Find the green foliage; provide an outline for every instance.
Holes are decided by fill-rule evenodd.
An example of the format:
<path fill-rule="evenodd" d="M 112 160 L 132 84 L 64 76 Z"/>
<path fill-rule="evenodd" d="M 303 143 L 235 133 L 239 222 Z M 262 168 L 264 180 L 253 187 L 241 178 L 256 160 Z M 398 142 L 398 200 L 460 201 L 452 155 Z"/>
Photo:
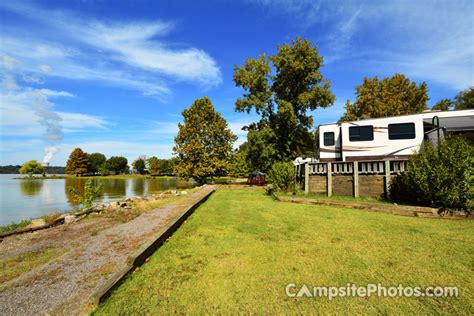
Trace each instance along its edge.
<path fill-rule="evenodd" d="M 455 107 L 457 110 L 470 109 L 474 109 L 474 87 L 471 87 L 461 92 L 455 97 L 455 101 L 456 105 Z"/>
<path fill-rule="evenodd" d="M 78 176 L 82 175 L 88 172 L 89 166 L 89 162 L 88 155 L 81 150 L 83 149 L 77 148 L 76 147 L 70 155 L 66 165 L 66 173 L 68 174 L 72 174 Z"/>
<path fill-rule="evenodd" d="M 426 142 L 421 153 L 412 157 L 409 162 L 408 167 L 408 172 L 403 175 L 398 177 L 391 187 L 392 195 L 392 199 L 399 201 L 447 209 L 461 209 L 468 210 L 473 193 L 470 189 L 471 183 L 471 179 L 474 169 L 474 147 L 469 144 L 465 139 L 458 137 L 451 137 L 441 142 L 437 150 L 430 142 Z"/>
<path fill-rule="evenodd" d="M 286 192 L 295 190 L 295 168 L 292 162 L 275 162 L 272 166 L 269 175 L 270 180 L 275 188 L 282 191 Z"/>
<path fill-rule="evenodd" d="M 160 159 L 159 162 L 159 173 L 162 175 L 170 175 L 174 174 L 174 168 L 177 162 L 177 158 L 173 158 L 175 157 L 168 159 Z"/>
<path fill-rule="evenodd" d="M 451 110 L 455 108 L 456 103 L 448 99 L 442 99 L 432 107 L 432 110 L 437 110 L 444 111 Z"/>
<path fill-rule="evenodd" d="M 159 159 L 155 156 L 151 156 L 153 157 L 148 158 L 147 162 L 148 170 L 150 174 L 158 174 L 159 172 L 159 165 L 160 167 Z"/>
<path fill-rule="evenodd" d="M 88 179 L 84 185 L 83 194 L 77 191 L 74 187 L 70 186 L 67 187 L 68 193 L 71 195 L 74 202 L 82 204 L 85 207 L 91 207 L 94 200 L 99 197 L 102 191 L 102 184 L 97 185 L 99 186 L 94 186 L 92 179 Z"/>
<path fill-rule="evenodd" d="M 183 111 L 184 124 L 178 124 L 179 130 L 178 134 L 175 138 L 175 146 L 173 150 L 177 155 L 179 159 L 175 167 L 175 171 L 178 177 L 187 178 L 194 178 L 200 184 L 205 183 L 208 178 L 218 174 L 226 173 L 233 144 L 237 138 L 228 127 L 227 123 L 220 113 L 216 112 L 209 98 L 205 97 L 195 101 L 189 108 Z"/>
<path fill-rule="evenodd" d="M 277 137 L 274 130 L 264 123 L 260 123 L 258 128 L 254 123 L 249 128 L 247 136 L 247 141 L 242 145 L 245 149 L 246 155 L 246 159 L 250 164 L 252 170 L 260 170 L 263 172 L 269 171 L 273 162 L 278 158 L 282 158 L 276 145 Z"/>
<path fill-rule="evenodd" d="M 457 110 L 474 109 L 474 86 L 467 89 L 458 93 L 453 101 L 449 99 L 444 99 L 440 101 L 432 107 L 432 110 Z"/>
<path fill-rule="evenodd" d="M 145 173 L 146 165 L 146 158 L 144 157 L 140 157 L 136 159 L 132 164 L 133 169 L 137 171 L 139 174 L 143 174 Z"/>
<path fill-rule="evenodd" d="M 105 166 L 108 171 L 113 173 L 116 174 L 124 173 L 128 171 L 128 160 L 124 157 L 118 156 L 115 156 L 111 157 L 106 161 Z"/>
<path fill-rule="evenodd" d="M 176 163 L 177 159 L 176 158 L 166 159 L 158 159 L 157 157 L 153 156 L 154 157 L 150 157 L 147 161 L 148 170 L 151 174 L 170 175 L 174 174 L 174 167 Z"/>
<path fill-rule="evenodd" d="M 247 153 L 245 149 L 245 146 L 241 146 L 239 149 L 233 152 L 229 166 L 229 170 L 228 175 L 234 177 L 247 177 L 250 172 L 251 172 L 251 168 L 247 160 Z"/>
<path fill-rule="evenodd" d="M 89 166 L 89 172 L 95 173 L 99 171 L 106 161 L 106 156 L 100 153 L 91 153 L 93 154 L 88 154 Z"/>
<path fill-rule="evenodd" d="M 99 168 L 98 172 L 99 172 L 101 176 L 106 176 L 110 175 L 110 171 L 107 168 L 107 166 L 105 162 L 104 164 L 102 164 Z"/>
<path fill-rule="evenodd" d="M 253 168 L 268 171 L 274 161 L 293 159 L 299 156 L 310 155 L 313 151 L 314 138 L 310 130 L 314 124 L 311 116 L 307 114 L 307 110 L 314 110 L 320 107 L 325 108 L 333 104 L 335 97 L 330 90 L 330 82 L 324 79 L 319 69 L 323 64 L 323 58 L 319 54 L 316 46 L 311 46 L 311 41 L 298 38 L 290 44 L 286 44 L 277 47 L 278 53 L 267 57 L 264 53 L 255 59 L 251 58 L 247 59 L 244 65 L 235 67 L 234 72 L 234 81 L 237 86 L 242 87 L 245 91 L 244 95 L 236 101 L 236 111 L 249 113 L 252 109 L 261 116 L 260 121 L 247 127 L 248 131 L 248 154 L 247 159 L 251 164 Z"/>
<path fill-rule="evenodd" d="M 35 160 L 32 160 L 25 162 L 19 170 L 20 174 L 27 174 L 30 176 L 32 176 L 34 174 L 45 174 L 45 170 L 43 166 Z"/>
<path fill-rule="evenodd" d="M 419 85 L 411 81 L 402 74 L 396 74 L 390 78 L 385 78 L 381 80 L 376 76 L 372 79 L 365 77 L 362 85 L 356 87 L 357 100 L 352 105 L 348 100 L 345 105 L 346 110 L 345 114 L 341 117 L 340 122 L 351 121 L 361 118 L 376 118 L 419 113 L 427 109 L 427 103 L 428 99 L 427 90 L 427 86 L 424 82 Z"/>

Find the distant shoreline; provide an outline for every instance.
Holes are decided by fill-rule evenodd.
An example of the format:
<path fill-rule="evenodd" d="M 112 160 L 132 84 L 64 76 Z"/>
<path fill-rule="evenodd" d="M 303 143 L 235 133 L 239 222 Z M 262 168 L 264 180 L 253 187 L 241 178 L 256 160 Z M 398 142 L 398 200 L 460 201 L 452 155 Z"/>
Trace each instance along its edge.
<path fill-rule="evenodd" d="M 64 175 L 48 175 L 44 176 L 40 175 L 35 175 L 31 177 L 27 176 L 27 175 L 15 177 L 14 179 L 25 180 L 36 180 L 59 179 L 123 179 L 146 178 L 176 178 L 175 176 L 165 175 L 153 175 L 145 174 L 147 175 L 131 174 L 123 174 L 119 175 L 111 175 L 103 176 L 99 175 L 93 176 L 86 176 Z M 11 175 L 17 175 L 16 173 Z"/>

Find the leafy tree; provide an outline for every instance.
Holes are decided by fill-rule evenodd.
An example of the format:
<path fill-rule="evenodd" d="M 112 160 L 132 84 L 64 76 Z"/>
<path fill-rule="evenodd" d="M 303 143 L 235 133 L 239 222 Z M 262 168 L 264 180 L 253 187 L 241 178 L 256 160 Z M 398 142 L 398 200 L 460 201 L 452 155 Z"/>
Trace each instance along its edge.
<path fill-rule="evenodd" d="M 449 99 L 442 99 L 432 107 L 432 110 L 439 110 L 443 111 L 452 110 L 455 108 L 456 105 L 457 104 Z"/>
<path fill-rule="evenodd" d="M 442 111 L 451 110 L 455 110 L 474 109 L 474 86 L 467 89 L 458 93 L 455 98 L 454 101 L 449 99 L 444 99 L 440 101 L 432 107 L 432 110 L 444 110 Z"/>
<path fill-rule="evenodd" d="M 341 117 L 340 121 L 349 121 L 361 118 L 376 118 L 419 113 L 427 109 L 427 103 L 428 99 L 427 90 L 427 86 L 424 82 L 419 85 L 411 81 L 402 74 L 396 74 L 390 78 L 385 78 L 380 81 L 376 75 L 373 79 L 365 77 L 362 85 L 356 87 L 357 100 L 352 104 L 347 100 L 345 114 Z"/>
<path fill-rule="evenodd" d="M 229 175 L 233 177 L 247 177 L 251 171 L 251 167 L 247 159 L 248 154 L 247 149 L 248 148 L 247 143 L 243 143 L 238 150 L 234 151 L 231 157 L 229 168 Z"/>
<path fill-rule="evenodd" d="M 155 156 L 151 156 L 153 157 L 148 158 L 147 162 L 148 170 L 150 174 L 158 174 L 159 172 L 159 159 Z"/>
<path fill-rule="evenodd" d="M 256 59 L 247 59 L 244 65 L 235 67 L 234 72 L 234 81 L 237 86 L 242 87 L 245 91 L 244 96 L 236 100 L 236 111 L 249 113 L 252 109 L 261 116 L 260 121 L 247 127 L 248 131 L 249 160 L 253 167 L 266 171 L 274 161 L 291 159 L 309 154 L 313 151 L 314 135 L 309 131 L 313 126 L 313 119 L 307 112 L 321 107 L 325 108 L 333 104 L 335 97 L 330 90 L 330 82 L 324 79 L 319 69 L 323 66 L 323 57 L 319 55 L 316 46 L 311 46 L 310 40 L 304 40 L 299 37 L 290 44 L 286 44 L 277 47 L 278 54 L 267 56 L 262 54 Z"/>
<path fill-rule="evenodd" d="M 178 125 L 179 130 L 178 134 L 175 138 L 175 146 L 173 150 L 177 155 L 179 159 L 175 167 L 175 171 L 178 176 L 186 179 L 193 178 L 200 184 L 205 183 L 209 177 L 223 172 L 228 169 L 228 164 L 233 144 L 237 138 L 228 127 L 227 123 L 220 113 L 216 112 L 211 102 L 206 96 L 195 101 L 190 107 L 182 112 L 184 123 Z"/>
<path fill-rule="evenodd" d="M 128 171 L 128 161 L 125 157 L 117 156 L 113 156 L 108 159 L 105 164 L 107 170 L 116 174 L 124 173 Z"/>
<path fill-rule="evenodd" d="M 45 170 L 43 166 L 35 160 L 31 160 L 26 162 L 25 162 L 19 170 L 20 174 L 27 174 L 31 177 L 34 174 L 45 174 Z"/>
<path fill-rule="evenodd" d="M 167 159 L 163 159 L 159 160 L 159 166 L 160 174 L 162 174 L 169 175 L 174 173 L 174 168 L 177 162 L 177 159 L 173 157 L 174 158 Z"/>
<path fill-rule="evenodd" d="M 106 156 L 100 153 L 91 153 L 93 154 L 88 154 L 89 164 L 89 171 L 94 173 L 98 172 L 102 165 L 106 162 Z"/>
<path fill-rule="evenodd" d="M 458 110 L 469 109 L 473 109 L 474 107 L 474 87 L 471 87 L 461 92 L 455 97 L 456 106 L 454 107 Z"/>
<path fill-rule="evenodd" d="M 75 148 L 70 155 L 66 165 L 66 173 L 69 174 L 73 174 L 77 176 L 83 175 L 84 174 L 88 172 L 89 164 L 89 160 L 87 154 L 83 152 L 81 148 Z"/>
<path fill-rule="evenodd" d="M 146 158 L 145 156 L 141 156 L 137 158 L 132 164 L 133 169 L 137 171 L 140 174 L 144 174 L 146 167 Z"/>

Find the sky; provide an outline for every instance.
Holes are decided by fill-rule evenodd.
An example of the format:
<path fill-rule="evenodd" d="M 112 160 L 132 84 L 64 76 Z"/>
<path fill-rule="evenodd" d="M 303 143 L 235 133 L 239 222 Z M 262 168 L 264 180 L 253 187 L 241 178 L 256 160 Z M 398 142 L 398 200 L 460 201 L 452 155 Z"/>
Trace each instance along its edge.
<path fill-rule="evenodd" d="M 122 1 L 100 0 L 22 1 L 0 1 L 0 165 L 21 164 L 28 160 L 49 160 L 52 165 L 65 165 L 68 155 L 77 146 L 90 153 L 99 151 L 107 156 L 125 156 L 130 162 L 142 155 L 170 158 L 182 111 L 199 98 L 207 95 L 239 138 L 236 146 L 247 139 L 241 127 L 258 120 L 258 116 L 234 111 L 235 100 L 245 92 L 233 84 L 233 68 L 262 53 L 275 54 L 278 45 L 289 43 L 298 36 L 309 39 L 324 58 L 323 76 L 331 81 L 331 90 L 336 96 L 335 104 L 330 108 L 313 111 L 315 125 L 337 121 L 343 112 L 346 100 L 355 101 L 355 86 L 362 84 L 363 77 L 386 77 L 401 72 L 417 83 L 427 82 L 429 90 L 429 107 L 444 98 L 452 98 L 460 91 L 474 85 L 474 1 L 422 1 L 395 0 L 377 1 L 270 0 Z"/>

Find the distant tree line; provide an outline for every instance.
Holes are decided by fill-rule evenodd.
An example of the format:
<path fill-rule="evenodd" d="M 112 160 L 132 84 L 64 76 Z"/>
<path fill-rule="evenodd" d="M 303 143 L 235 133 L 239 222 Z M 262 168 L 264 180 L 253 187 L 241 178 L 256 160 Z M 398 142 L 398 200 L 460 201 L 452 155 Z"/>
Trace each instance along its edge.
<path fill-rule="evenodd" d="M 19 171 L 22 166 L 18 165 L 7 165 L 3 166 L 0 166 L 0 174 L 17 174 L 21 173 Z M 43 167 L 46 174 L 65 174 L 65 167 L 59 166 L 45 166 L 47 167 Z"/>
<path fill-rule="evenodd" d="M 132 162 L 132 169 L 129 167 L 127 158 L 120 156 L 114 156 L 107 158 L 103 153 L 86 153 L 80 148 L 75 148 L 70 155 L 66 164 L 65 173 L 78 176 L 87 175 L 113 175 L 133 173 L 140 174 L 165 175 L 170 175 L 174 174 L 174 163 L 175 159 L 158 159 L 157 157 L 153 156 L 147 159 L 146 156 L 140 156 Z"/>

